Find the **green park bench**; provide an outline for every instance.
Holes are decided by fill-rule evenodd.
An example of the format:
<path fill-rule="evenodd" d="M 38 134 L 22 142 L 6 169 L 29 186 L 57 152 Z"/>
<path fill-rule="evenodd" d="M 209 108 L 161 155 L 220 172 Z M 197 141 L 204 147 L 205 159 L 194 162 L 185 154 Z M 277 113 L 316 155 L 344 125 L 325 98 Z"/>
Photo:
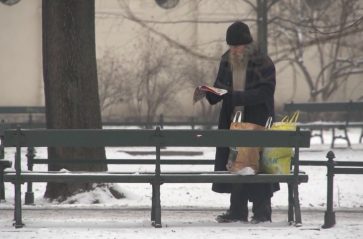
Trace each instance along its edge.
<path fill-rule="evenodd" d="M 295 111 L 307 114 L 307 119 L 303 122 L 298 122 L 298 126 L 303 129 L 316 130 L 320 131 L 319 133 L 315 133 L 310 136 L 315 137 L 320 137 L 322 143 L 324 143 L 323 136 L 323 129 L 332 129 L 332 135 L 331 148 L 334 148 L 335 141 L 338 139 L 346 140 L 348 147 L 351 147 L 351 142 L 347 132 L 348 128 L 362 128 L 362 130 L 359 139 L 359 143 L 361 143 L 363 138 L 363 119 L 356 121 L 352 120 L 354 113 L 359 113 L 363 112 L 363 101 L 358 101 L 356 102 L 351 101 L 347 102 L 333 102 L 311 103 L 295 103 L 291 102 L 284 105 L 284 111 L 290 114 Z M 328 112 L 338 112 L 343 113 L 343 120 L 338 122 L 332 122 L 328 119 L 320 119 L 317 121 L 312 121 L 310 120 L 313 114 L 320 113 L 326 113 Z M 336 133 L 336 129 L 340 129 L 344 131 L 344 135 L 339 135 Z"/>
<path fill-rule="evenodd" d="M 45 107 L 41 106 L 0 106 L 0 115 L 22 115 L 26 116 L 26 120 L 22 120 L 21 122 L 12 122 L 14 121 L 9 122 L 2 117 L 0 117 L 1 123 L 0 129 L 1 128 L 5 129 L 8 128 L 15 128 L 19 127 L 26 128 L 44 128 L 45 124 L 43 123 L 34 122 L 34 115 L 45 114 Z"/>
<path fill-rule="evenodd" d="M 288 184 L 289 193 L 288 198 L 288 221 L 298 226 L 302 224 L 298 189 L 299 183 L 308 182 L 308 175 L 299 171 L 299 148 L 306 148 L 310 146 L 310 131 L 295 131 L 243 131 L 215 130 L 162 130 L 158 128 L 154 130 L 113 130 L 71 129 L 48 130 L 44 129 L 4 130 L 4 147 L 16 147 L 14 170 L 6 169 L 2 176 L 5 182 L 14 183 L 15 203 L 14 211 L 16 228 L 23 227 L 22 214 L 21 184 L 32 182 L 82 182 L 105 183 L 151 183 L 152 190 L 151 223 L 156 227 L 161 227 L 161 216 L 160 185 L 167 183 L 273 183 L 279 182 Z M 222 171 L 205 171 L 201 172 L 185 171 L 175 172 L 161 171 L 161 149 L 168 146 L 177 147 L 228 147 L 232 146 L 247 147 L 291 147 L 295 149 L 292 174 L 282 175 L 270 175 L 266 174 L 248 175 L 238 175 Z M 22 169 L 21 147 L 66 147 L 155 147 L 155 159 L 152 163 L 155 167 L 155 171 L 149 172 L 89 172 L 31 171 Z M 131 163 L 127 160 L 126 164 Z M 93 159 L 88 161 L 92 163 Z"/>

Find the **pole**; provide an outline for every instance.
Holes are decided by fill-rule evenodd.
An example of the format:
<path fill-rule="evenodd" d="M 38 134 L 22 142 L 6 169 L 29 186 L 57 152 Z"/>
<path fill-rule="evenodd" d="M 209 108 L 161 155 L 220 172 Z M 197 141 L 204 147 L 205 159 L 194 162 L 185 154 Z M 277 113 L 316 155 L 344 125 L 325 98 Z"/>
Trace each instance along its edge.
<path fill-rule="evenodd" d="M 335 218 L 335 213 L 333 210 L 333 190 L 334 170 L 334 164 L 335 164 L 334 160 L 335 156 L 333 152 L 329 151 L 326 157 L 328 158 L 327 167 L 327 209 L 325 213 L 324 220 L 324 225 L 321 227 L 325 229 L 333 227 L 336 223 Z"/>
<path fill-rule="evenodd" d="M 25 194 L 25 204 L 28 205 L 34 205 L 34 194 L 32 190 L 33 189 L 32 184 L 32 182 L 27 182 L 27 190 Z M 35 156 L 35 148 L 33 147 L 28 147 L 26 156 L 27 158 L 28 169 L 29 171 L 33 171 L 33 160 Z"/>
<path fill-rule="evenodd" d="M 161 144 L 161 131 L 160 127 L 157 127 L 155 131 L 156 133 L 157 140 L 156 145 L 156 159 L 155 172 L 155 176 L 153 182 L 153 195 L 154 199 L 153 202 L 152 219 L 154 220 L 152 223 L 155 228 L 160 228 L 162 227 L 161 220 L 161 212 L 160 191 L 160 187 L 161 183 L 160 172 L 161 174 L 160 164 L 161 150 L 160 152 Z"/>
<path fill-rule="evenodd" d="M 257 0 L 257 40 L 259 48 L 261 53 L 267 55 L 268 53 L 268 45 L 267 36 L 268 30 L 267 21 L 268 9 L 267 4 L 267 0 Z"/>

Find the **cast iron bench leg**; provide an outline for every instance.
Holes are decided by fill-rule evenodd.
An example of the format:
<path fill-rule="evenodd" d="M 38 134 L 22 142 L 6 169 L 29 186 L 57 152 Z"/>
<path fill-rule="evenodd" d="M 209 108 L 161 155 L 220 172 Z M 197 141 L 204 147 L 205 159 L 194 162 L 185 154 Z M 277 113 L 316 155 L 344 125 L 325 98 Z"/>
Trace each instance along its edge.
<path fill-rule="evenodd" d="M 288 222 L 291 226 L 294 222 L 294 204 L 293 189 L 293 185 L 290 183 L 288 183 Z"/>
<path fill-rule="evenodd" d="M 332 128 L 332 137 L 331 148 L 334 148 L 334 142 L 336 138 L 335 129 L 336 128 Z"/>
<path fill-rule="evenodd" d="M 152 191 L 153 189 L 152 198 L 152 207 L 151 216 L 152 226 L 154 226 L 156 228 L 160 228 L 162 227 L 161 220 L 161 212 L 160 193 L 160 183 L 152 183 Z"/>
<path fill-rule="evenodd" d="M 298 226 L 296 227 L 301 226 L 302 222 L 301 215 L 300 204 L 299 200 L 298 183 L 294 183 L 293 185 L 294 197 L 294 201 L 295 217 L 295 225 Z"/>
<path fill-rule="evenodd" d="M 15 184 L 14 182 L 15 196 L 15 207 L 14 214 L 15 222 L 14 224 L 15 228 L 21 228 L 25 225 L 22 222 L 22 210 L 21 193 L 21 184 L 16 182 Z"/>
<path fill-rule="evenodd" d="M 348 144 L 348 147 L 351 147 L 351 143 L 347 132 L 347 128 L 346 127 L 344 128 L 345 138 Z"/>
<path fill-rule="evenodd" d="M 347 143 L 348 147 L 351 147 L 351 143 L 347 132 L 347 128 L 345 126 L 344 129 L 344 136 L 340 135 L 337 136 L 335 130 L 335 128 L 332 128 L 332 139 L 331 148 L 334 148 L 334 141 L 339 138 L 344 139 L 348 142 Z"/>
<path fill-rule="evenodd" d="M 15 161 L 16 178 L 14 184 L 14 190 L 15 194 L 14 201 L 14 216 L 15 222 L 14 224 L 15 228 L 20 228 L 24 226 L 22 222 L 22 210 L 21 191 L 21 183 L 20 179 L 21 173 L 21 148 L 18 146 L 16 146 Z"/>
<path fill-rule="evenodd" d="M 4 176 L 4 170 L 1 166 L 0 171 L 0 203 L 3 200 L 5 200 L 5 188 L 3 174 Z"/>
<path fill-rule="evenodd" d="M 321 141 L 321 143 L 324 144 L 323 134 L 323 130 L 324 129 L 320 128 L 320 136 L 319 134 Z"/>
<path fill-rule="evenodd" d="M 153 183 L 152 184 L 152 201 L 151 216 L 151 222 L 154 227 L 155 221 L 155 187 Z"/>

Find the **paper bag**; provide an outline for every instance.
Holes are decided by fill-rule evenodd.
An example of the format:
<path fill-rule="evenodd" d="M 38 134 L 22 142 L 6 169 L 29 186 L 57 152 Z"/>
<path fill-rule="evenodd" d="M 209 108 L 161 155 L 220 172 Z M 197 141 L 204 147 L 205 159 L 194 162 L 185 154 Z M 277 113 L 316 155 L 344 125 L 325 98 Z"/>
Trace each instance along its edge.
<path fill-rule="evenodd" d="M 226 166 L 228 171 L 238 174 L 245 175 L 257 174 L 259 171 L 259 166 L 261 147 L 231 147 L 227 165 Z M 234 117 L 233 121 L 230 126 L 230 130 L 264 130 L 265 127 L 256 124 L 244 122 L 241 122 L 242 112 L 237 111 Z"/>

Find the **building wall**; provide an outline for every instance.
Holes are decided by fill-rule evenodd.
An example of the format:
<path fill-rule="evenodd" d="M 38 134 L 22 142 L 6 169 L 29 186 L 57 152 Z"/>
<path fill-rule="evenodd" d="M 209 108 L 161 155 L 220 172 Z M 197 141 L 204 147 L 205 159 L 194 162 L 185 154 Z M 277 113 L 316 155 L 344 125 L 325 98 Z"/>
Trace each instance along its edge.
<path fill-rule="evenodd" d="M 41 0 L 24 0 L 13 6 L 0 5 L 0 80 L 1 84 L 0 89 L 0 105 L 4 106 L 25 105 L 44 105 L 44 97 L 42 79 L 41 56 Z"/>

